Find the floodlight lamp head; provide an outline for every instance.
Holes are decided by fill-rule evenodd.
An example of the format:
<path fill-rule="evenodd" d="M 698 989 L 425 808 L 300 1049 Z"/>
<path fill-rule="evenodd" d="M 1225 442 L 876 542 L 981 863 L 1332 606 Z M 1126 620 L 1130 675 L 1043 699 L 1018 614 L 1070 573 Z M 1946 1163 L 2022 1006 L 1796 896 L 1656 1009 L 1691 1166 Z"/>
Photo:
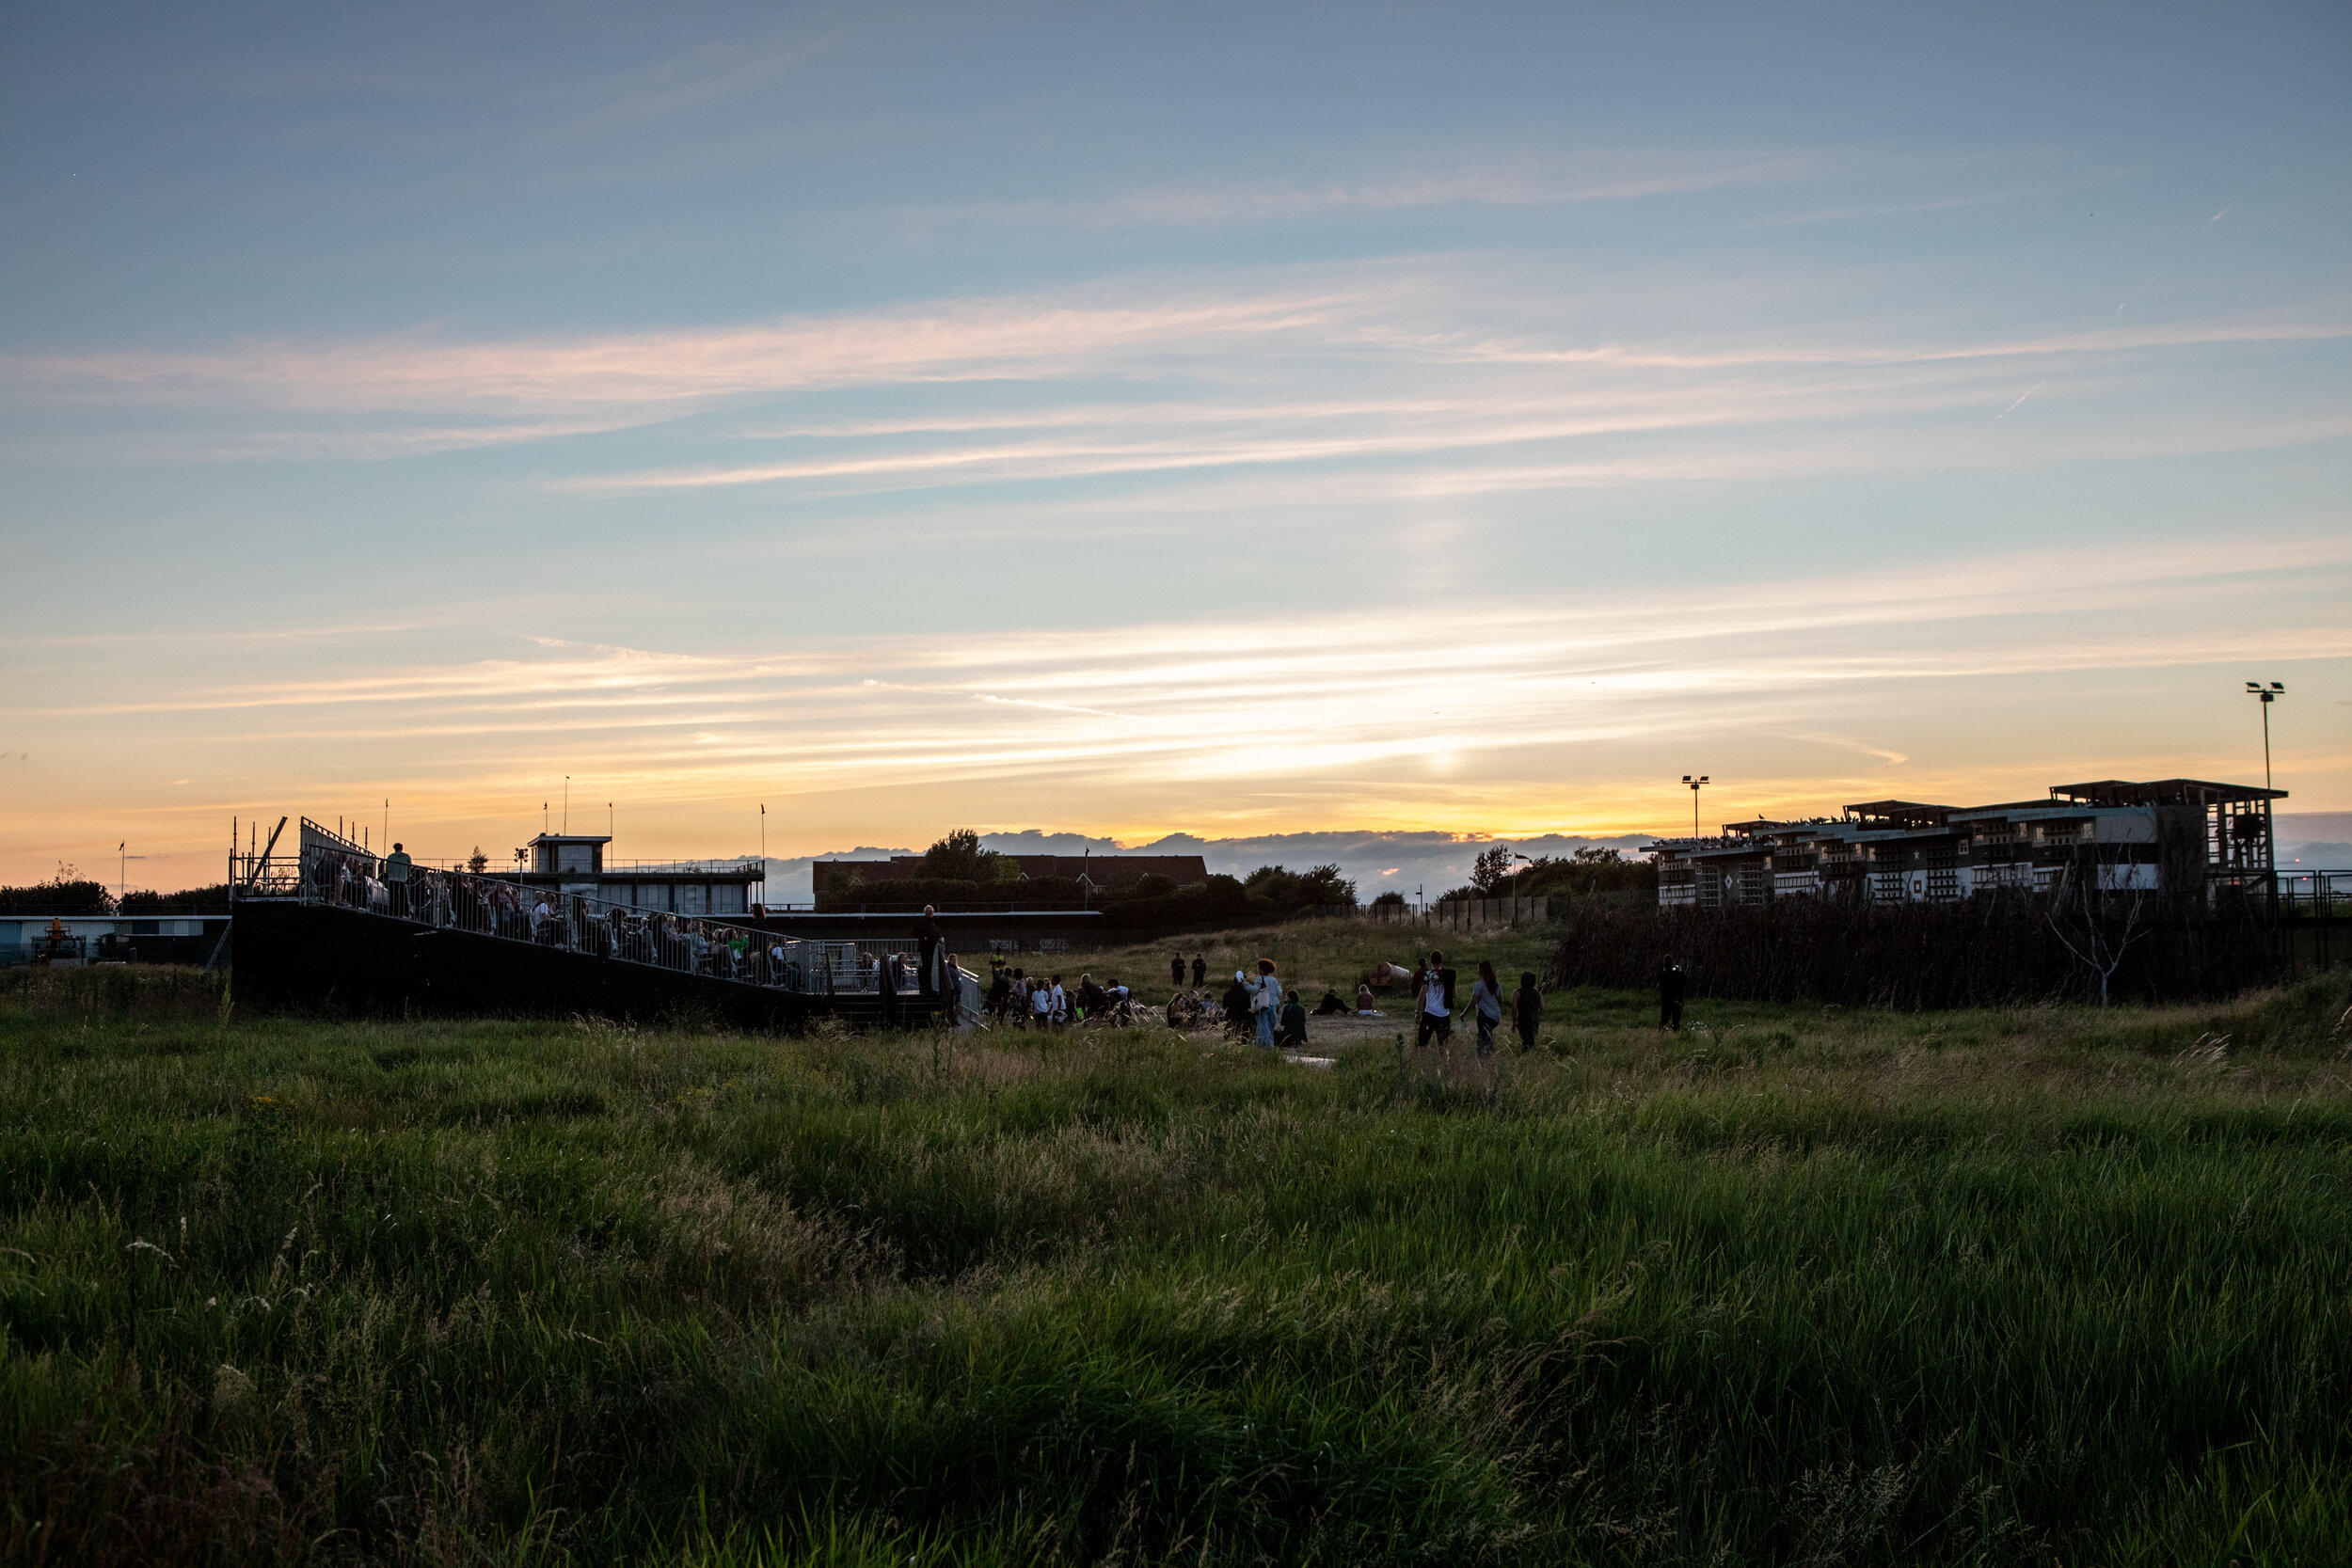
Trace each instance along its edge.
<path fill-rule="evenodd" d="M 2268 684 L 2270 690 L 2275 693 L 2282 693 L 2285 689 L 2282 683 L 2274 681 Z"/>

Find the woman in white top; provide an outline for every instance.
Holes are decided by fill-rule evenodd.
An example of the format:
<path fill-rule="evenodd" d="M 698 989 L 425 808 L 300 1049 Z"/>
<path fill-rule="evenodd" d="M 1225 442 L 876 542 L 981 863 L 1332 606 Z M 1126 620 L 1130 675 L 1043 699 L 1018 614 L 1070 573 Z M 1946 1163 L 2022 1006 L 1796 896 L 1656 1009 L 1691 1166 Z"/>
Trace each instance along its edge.
<path fill-rule="evenodd" d="M 1258 1046 L 1268 1049 L 1275 1048 L 1277 1027 L 1283 1001 L 1283 989 L 1275 972 L 1277 967 L 1272 960 L 1263 958 L 1258 961 L 1258 976 L 1251 986 L 1251 1007 Z"/>
<path fill-rule="evenodd" d="M 1476 1028 L 1476 1052 L 1481 1058 L 1490 1056 L 1494 1053 L 1496 1034 L 1503 1016 L 1503 997 L 1496 973 L 1490 961 L 1481 961 L 1472 991 L 1472 1008 Z"/>

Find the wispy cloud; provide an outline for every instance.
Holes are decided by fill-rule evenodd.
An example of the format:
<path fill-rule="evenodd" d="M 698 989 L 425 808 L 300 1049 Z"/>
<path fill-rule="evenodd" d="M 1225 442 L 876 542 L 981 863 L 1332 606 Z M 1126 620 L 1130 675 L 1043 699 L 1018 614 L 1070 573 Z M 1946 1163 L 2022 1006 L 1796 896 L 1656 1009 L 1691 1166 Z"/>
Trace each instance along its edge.
<path fill-rule="evenodd" d="M 1615 150 L 1569 159 L 1536 160 L 1516 153 L 1420 172 L 1313 182 L 1277 181 L 1162 185 L 1094 197 L 1046 200 L 940 203 L 882 210 L 887 220 L 921 227 L 953 224 L 1092 229 L 1170 228 L 1196 230 L 1464 207 L 1534 208 L 1576 206 L 1733 189 L 1787 186 L 1852 166 L 1853 153 L 1804 149 L 1722 150 Z"/>
<path fill-rule="evenodd" d="M 1077 631 L 830 640 L 761 654 L 679 653 L 540 639 L 498 657 L 448 662 L 412 657 L 230 686 L 171 685 L 120 702 L 0 708 L 13 720 L 202 714 L 209 745 L 251 749 L 330 733 L 340 747 L 432 756 L 443 787 L 492 791 L 583 734 L 633 797 L 732 788 L 787 766 L 799 792 L 1025 779 L 1052 791 L 1249 784 L 1469 761 L 1540 746 L 1594 746 L 1734 727 L 1790 735 L 1901 767 L 1900 751 L 1849 736 L 1852 716 L 1901 689 L 2179 666 L 2266 653 L 2304 659 L 2352 657 L 2352 628 L 2281 588 L 2347 580 L 2352 542 L 2315 535 L 2265 542 L 2153 545 L 2119 562 L 2103 549 L 2058 550 L 1732 586 L 1502 599 L 1467 628 L 1367 611 L 1304 612 L 1285 619 L 1136 626 L 1115 637 Z M 1250 746 L 1202 743 L 1228 732 L 1237 713 L 1280 714 L 1281 723 Z"/>
<path fill-rule="evenodd" d="M 311 345 L 274 342 L 198 354 L 119 352 L 0 359 L 0 379 L 46 397 L 201 404 L 228 396 L 255 407 L 366 410 L 577 411 L 603 405 L 668 410 L 731 398 L 816 388 L 1065 373 L 1094 364 L 1104 353 L 1179 343 L 1199 349 L 1237 339 L 1299 332 L 1333 321 L 1341 301 L 1329 296 L 1292 295 L 1104 304 L 1001 299 L 867 314 L 794 318 L 720 328 L 450 343 L 417 337 Z"/>
<path fill-rule="evenodd" d="M 1540 333 L 1482 331 L 1455 322 L 1457 288 L 1441 270 L 1391 266 L 1316 278 L 1318 286 L 1143 294 L 1101 289 L 1051 296 L 1011 296 L 688 329 L 450 342 L 420 335 L 339 343 L 268 342 L 199 352 L 23 356 L 0 361 L 0 386 L 17 400 L 201 410 L 205 428 L 49 446 L 21 436 L 11 445 L 58 458 L 173 453 L 221 458 L 389 457 L 598 435 L 815 394 L 889 392 L 934 410 L 918 416 L 796 419 L 719 433 L 735 451 L 764 443 L 765 453 L 597 475 L 573 460 L 558 487 L 614 493 L 797 482 L 850 490 L 1365 462 L 1593 438 L 1806 424 L 1838 441 L 1876 441 L 1878 461 L 1932 466 L 1940 453 L 1888 427 L 1906 416 L 1980 407 L 1988 380 L 2064 368 L 2078 389 L 2088 375 L 2161 356 L 2352 339 L 2352 302 L 2325 302 L 2297 314 L 2044 334 L 1936 338 L 1854 323 L 1735 338 L 1664 328 L 1596 340 L 1568 322 Z M 1658 455 L 1622 447 L 1462 485 L 1624 482 Z M 1758 472 L 1758 458 L 1729 448 L 1674 454 L 1686 467 Z M 1041 408 L 1006 407 L 1007 388 L 1049 394 Z M 1761 471 L 1787 471 L 1797 447 L 1783 445 Z M 1051 394 L 1080 386 L 1093 396 L 1082 404 Z"/>

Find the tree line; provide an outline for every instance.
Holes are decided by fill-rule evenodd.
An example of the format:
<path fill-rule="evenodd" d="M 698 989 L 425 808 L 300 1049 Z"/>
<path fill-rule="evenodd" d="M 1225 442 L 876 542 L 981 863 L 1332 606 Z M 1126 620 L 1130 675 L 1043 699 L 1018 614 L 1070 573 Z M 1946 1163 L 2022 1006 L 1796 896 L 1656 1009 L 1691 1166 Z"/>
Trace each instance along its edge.
<path fill-rule="evenodd" d="M 1104 857 L 1102 885 L 1083 886 L 1073 879 L 1023 877 L 1016 858 L 982 847 L 977 831 L 959 828 L 930 846 L 914 877 L 866 884 L 852 875 L 816 895 L 819 912 L 914 912 L 928 904 L 941 909 L 1094 910 L 1116 930 L 1199 929 L 1254 921 L 1275 922 L 1338 906 L 1354 907 L 1357 887 L 1332 863 L 1295 872 L 1279 864 L 1262 866 L 1245 878 L 1213 873 L 1204 882 L 1184 886 L 1154 873 L 1124 876 L 1117 857 Z"/>
<path fill-rule="evenodd" d="M 0 885 L 0 911 L 9 914 L 87 917 L 216 913 L 230 913 L 228 883 L 221 883 L 167 893 L 135 889 L 119 897 L 103 883 L 81 875 L 73 866 L 62 865 L 48 881 L 21 885 Z"/>

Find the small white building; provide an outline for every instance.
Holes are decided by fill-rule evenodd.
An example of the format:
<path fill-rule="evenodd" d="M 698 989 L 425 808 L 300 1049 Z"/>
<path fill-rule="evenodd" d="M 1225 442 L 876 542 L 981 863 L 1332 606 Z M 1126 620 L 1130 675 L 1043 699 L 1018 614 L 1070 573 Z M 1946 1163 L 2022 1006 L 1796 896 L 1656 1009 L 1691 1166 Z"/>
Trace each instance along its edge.
<path fill-rule="evenodd" d="M 0 915 L 0 968 L 27 964 L 40 958 L 65 964 L 117 962 L 205 963 L 227 930 L 230 917 L 225 914 L 101 915 L 95 916 Z M 53 927 L 68 940 L 50 957 Z"/>

